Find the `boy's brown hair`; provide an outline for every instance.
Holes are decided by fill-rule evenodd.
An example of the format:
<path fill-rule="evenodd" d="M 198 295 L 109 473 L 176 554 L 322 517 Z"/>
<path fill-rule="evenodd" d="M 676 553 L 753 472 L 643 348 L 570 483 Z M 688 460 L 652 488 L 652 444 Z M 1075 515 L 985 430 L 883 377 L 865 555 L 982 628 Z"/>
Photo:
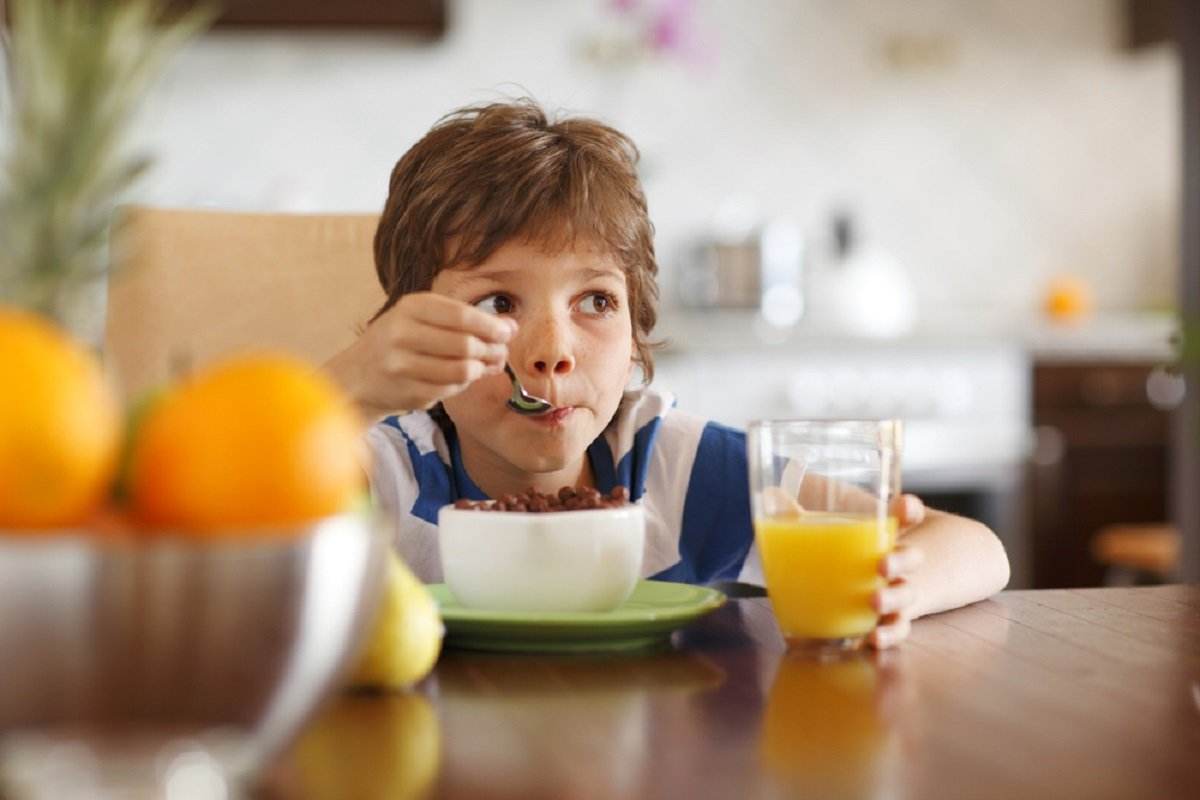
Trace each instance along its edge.
<path fill-rule="evenodd" d="M 629 137 L 598 121 L 585 118 L 548 119 L 546 113 L 530 99 L 461 108 L 444 117 L 396 163 L 391 175 L 389 193 L 374 240 L 376 270 L 387 299 L 374 318 L 388 310 L 406 293 L 428 290 L 441 269 L 479 264 L 506 242 L 518 237 L 554 250 L 570 248 L 581 238 L 615 256 L 625 275 L 634 337 L 634 357 L 648 383 L 654 375 L 649 334 L 656 322 L 658 293 L 652 224 L 636 169 L 639 152 Z"/>

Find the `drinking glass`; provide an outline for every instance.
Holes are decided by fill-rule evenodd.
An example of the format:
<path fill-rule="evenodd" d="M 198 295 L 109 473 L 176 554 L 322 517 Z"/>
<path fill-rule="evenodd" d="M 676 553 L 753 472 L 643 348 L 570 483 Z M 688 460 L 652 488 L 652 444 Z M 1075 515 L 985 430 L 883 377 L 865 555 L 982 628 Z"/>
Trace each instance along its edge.
<path fill-rule="evenodd" d="M 871 596 L 884 582 L 878 570 L 882 558 L 893 548 L 899 522 L 888 513 L 894 496 L 899 492 L 899 460 L 900 422 L 893 420 L 773 420 L 752 422 L 748 432 L 748 460 L 754 528 L 770 599 L 789 649 L 824 654 L 858 649 L 879 621 Z"/>

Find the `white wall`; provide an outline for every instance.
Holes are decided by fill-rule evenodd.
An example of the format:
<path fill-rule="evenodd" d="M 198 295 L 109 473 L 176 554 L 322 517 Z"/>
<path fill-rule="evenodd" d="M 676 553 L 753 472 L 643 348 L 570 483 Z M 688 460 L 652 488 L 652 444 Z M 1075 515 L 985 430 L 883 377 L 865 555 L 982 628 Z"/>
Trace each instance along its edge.
<path fill-rule="evenodd" d="M 717 64 L 709 70 L 691 69 L 677 60 L 647 61 L 626 70 L 606 68 L 583 57 L 581 43 L 605 28 L 606 0 L 462 0 L 454 4 L 450 34 L 432 45 L 384 35 L 209 34 L 182 56 L 146 107 L 137 135 L 161 157 L 139 199 L 164 204 L 300 210 L 360 210 L 381 208 L 391 165 L 440 115 L 462 104 L 527 91 L 549 106 L 599 114 L 631 133 L 644 149 L 648 192 L 667 284 L 689 237 L 703 230 L 719 202 L 733 194 L 753 194 L 764 212 L 794 214 L 814 233 L 821 231 L 832 203 L 848 202 L 859 210 L 870 238 L 894 250 L 915 274 L 924 307 L 1028 309 L 1052 273 L 1071 271 L 1091 280 L 1101 306 L 1125 308 L 1170 302 L 1173 290 L 1179 158 L 1176 59 L 1166 47 L 1132 55 L 1119 49 L 1121 3 L 1093 0 L 701 0 L 703 29 L 718 42 Z M 912 42 L 933 42 L 932 63 L 897 64 L 885 55 Z"/>

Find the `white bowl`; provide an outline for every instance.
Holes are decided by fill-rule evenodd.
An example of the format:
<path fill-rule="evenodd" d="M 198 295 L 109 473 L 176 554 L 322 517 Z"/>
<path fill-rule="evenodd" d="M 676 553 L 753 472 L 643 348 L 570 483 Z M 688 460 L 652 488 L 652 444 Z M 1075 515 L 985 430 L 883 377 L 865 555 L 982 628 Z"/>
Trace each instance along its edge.
<path fill-rule="evenodd" d="M 630 596 L 640 575 L 646 526 L 642 507 L 634 504 L 616 508 L 535 513 L 468 510 L 445 506 L 438 511 L 439 545 L 445 580 L 458 601 L 466 606 L 494 610 L 537 612 L 591 612 L 613 610 Z"/>

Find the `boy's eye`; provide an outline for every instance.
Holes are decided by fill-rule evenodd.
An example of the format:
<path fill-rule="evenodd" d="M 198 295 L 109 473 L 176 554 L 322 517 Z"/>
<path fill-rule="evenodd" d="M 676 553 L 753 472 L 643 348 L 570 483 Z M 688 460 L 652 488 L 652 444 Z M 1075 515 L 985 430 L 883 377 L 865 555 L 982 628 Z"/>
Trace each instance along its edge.
<path fill-rule="evenodd" d="M 606 293 L 600 292 L 592 292 L 585 296 L 579 303 L 579 310 L 584 313 L 595 315 L 604 315 L 610 312 L 614 309 L 616 304 L 614 299 Z"/>
<path fill-rule="evenodd" d="M 511 299 L 507 296 L 503 294 L 491 294 L 481 299 L 475 303 L 475 307 L 486 312 L 496 314 L 504 314 L 511 313 L 513 309 L 513 304 Z"/>

